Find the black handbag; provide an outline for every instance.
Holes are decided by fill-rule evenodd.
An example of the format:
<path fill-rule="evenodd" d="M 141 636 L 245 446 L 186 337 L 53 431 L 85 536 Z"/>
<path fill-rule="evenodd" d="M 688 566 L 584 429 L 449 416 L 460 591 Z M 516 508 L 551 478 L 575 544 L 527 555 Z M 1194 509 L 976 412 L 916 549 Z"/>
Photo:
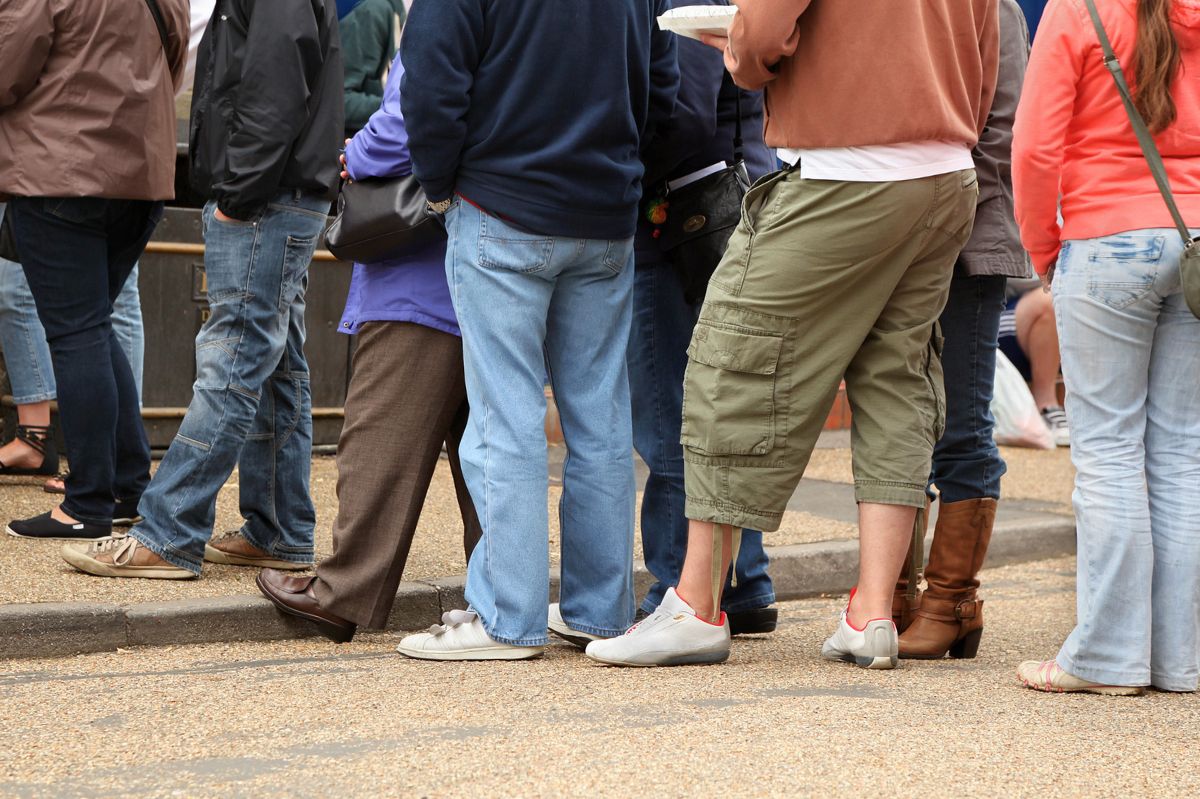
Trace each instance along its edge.
<path fill-rule="evenodd" d="M 688 301 L 695 304 L 702 301 L 709 281 L 723 257 L 734 229 L 741 219 L 742 201 L 750 186 L 743 150 L 740 89 L 737 90 L 733 165 L 674 190 L 665 192 L 661 202 L 667 217 L 658 230 L 659 245 L 679 275 Z"/>
<path fill-rule="evenodd" d="M 326 246 L 338 259 L 369 264 L 410 256 L 435 243 L 447 239 L 442 217 L 428 209 L 425 193 L 413 175 L 397 178 L 372 178 L 342 183 L 337 202 L 337 213 L 325 236 Z"/>

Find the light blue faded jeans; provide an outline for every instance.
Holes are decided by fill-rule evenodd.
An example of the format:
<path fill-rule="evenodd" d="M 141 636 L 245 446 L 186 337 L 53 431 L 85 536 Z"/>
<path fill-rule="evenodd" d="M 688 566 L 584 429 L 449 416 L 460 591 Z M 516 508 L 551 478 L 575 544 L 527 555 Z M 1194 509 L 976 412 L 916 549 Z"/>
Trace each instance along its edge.
<path fill-rule="evenodd" d="M 1183 245 L 1177 231 L 1152 229 L 1065 243 L 1059 258 L 1053 289 L 1071 429 L 1072 459 L 1077 471 L 1074 495 L 1078 541 L 1077 624 L 1057 656 L 1058 665 L 1080 678 L 1106 684 L 1153 687 L 1171 691 L 1195 691 L 1200 663 L 1200 349 L 1200 321 L 1190 313 L 1182 296 L 1178 264 Z"/>
<path fill-rule="evenodd" d="M 0 343 L 15 405 L 32 404 L 56 399 L 56 387 L 48 344 L 23 270 L 20 265 L 0 258 Z M 142 392 L 144 353 L 144 338 L 138 282 L 138 269 L 136 265 L 113 306 L 112 323 L 113 329 L 132 369 L 139 396 Z M 6 207 L 0 203 L 0 220 Z"/>
<path fill-rule="evenodd" d="M 312 435 L 310 377 L 303 350 L 305 298 L 310 260 L 327 219 L 328 199 L 288 191 L 278 196 L 259 219 L 245 222 L 216 220 L 212 201 L 203 210 L 206 283 L 211 314 L 196 337 L 196 375 L 192 399 L 177 434 L 138 507 L 144 518 L 129 534 L 169 562 L 199 574 L 205 546 L 213 531 L 216 496 L 237 465 L 243 538 L 277 559 L 300 563 L 313 562 L 315 514 L 309 491 Z"/>
<path fill-rule="evenodd" d="M 631 322 L 634 274 L 632 239 L 604 240 L 565 238 L 526 232 L 457 199 L 448 213 L 447 277 L 463 336 L 466 386 L 471 412 L 460 450 L 462 468 L 484 532 L 468 563 L 466 599 L 494 640 L 516 645 L 542 645 L 547 641 L 548 573 L 548 480 L 544 377 L 549 372 L 568 450 L 559 511 L 561 530 L 561 613 L 571 628 L 601 636 L 620 635 L 635 615 L 632 570 L 635 494 L 629 388 L 625 357 Z"/>

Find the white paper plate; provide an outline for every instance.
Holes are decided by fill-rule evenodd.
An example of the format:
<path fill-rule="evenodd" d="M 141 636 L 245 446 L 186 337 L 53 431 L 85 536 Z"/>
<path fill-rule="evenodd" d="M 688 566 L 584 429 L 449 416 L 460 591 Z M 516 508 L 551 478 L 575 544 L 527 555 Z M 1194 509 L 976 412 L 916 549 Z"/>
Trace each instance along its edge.
<path fill-rule="evenodd" d="M 736 6 L 682 6 L 670 10 L 657 18 L 660 29 L 698 40 L 703 33 L 725 35 L 737 11 Z"/>

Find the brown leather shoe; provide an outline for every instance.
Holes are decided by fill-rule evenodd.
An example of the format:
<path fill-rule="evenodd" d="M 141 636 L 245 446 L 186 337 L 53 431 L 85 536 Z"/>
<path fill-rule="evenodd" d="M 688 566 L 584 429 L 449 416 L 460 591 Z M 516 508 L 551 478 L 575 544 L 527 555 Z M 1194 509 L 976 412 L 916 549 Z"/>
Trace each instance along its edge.
<path fill-rule="evenodd" d="M 205 544 L 204 560 L 208 562 L 227 565 L 272 568 L 278 570 L 305 570 L 313 567 L 312 562 L 295 562 L 276 558 L 251 544 L 239 531 L 235 530 L 214 538 Z"/>
<path fill-rule="evenodd" d="M 987 554 L 998 502 L 990 497 L 945 504 L 940 509 L 925 577 L 927 584 L 913 622 L 899 638 L 900 658 L 939 659 L 948 654 L 954 658 L 972 658 L 976 656 L 983 629 L 982 600 L 977 599 L 978 575 Z"/>
<path fill-rule="evenodd" d="M 313 622 L 322 634 L 337 643 L 350 642 L 356 631 L 356 625 L 341 618 L 323 609 L 313 591 L 316 576 L 300 576 L 288 575 L 270 568 L 261 570 L 256 579 L 256 584 L 264 595 L 273 602 L 280 611 Z"/>

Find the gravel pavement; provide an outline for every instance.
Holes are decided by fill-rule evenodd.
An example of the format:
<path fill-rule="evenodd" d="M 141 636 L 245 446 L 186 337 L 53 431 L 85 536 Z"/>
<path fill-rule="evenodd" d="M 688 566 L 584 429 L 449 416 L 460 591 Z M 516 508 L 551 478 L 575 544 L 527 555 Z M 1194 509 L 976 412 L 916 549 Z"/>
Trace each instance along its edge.
<path fill-rule="evenodd" d="M 787 602 L 777 634 L 738 641 L 726 666 L 627 671 L 593 665 L 567 645 L 554 645 L 541 660 L 520 663 L 434 664 L 406 660 L 392 652 L 396 639 L 381 633 L 341 646 L 317 640 L 136 650 L 55 660 L 0 662 L 0 797 L 216 796 L 849 796 L 1200 796 L 1200 696 L 1153 693 L 1139 699 L 1037 694 L 1016 684 L 1013 668 L 1022 658 L 1052 656 L 1073 620 L 1073 558 L 987 570 L 983 578 L 988 624 L 978 660 L 906 663 L 898 672 L 871 672 L 816 657 L 845 597 Z"/>

